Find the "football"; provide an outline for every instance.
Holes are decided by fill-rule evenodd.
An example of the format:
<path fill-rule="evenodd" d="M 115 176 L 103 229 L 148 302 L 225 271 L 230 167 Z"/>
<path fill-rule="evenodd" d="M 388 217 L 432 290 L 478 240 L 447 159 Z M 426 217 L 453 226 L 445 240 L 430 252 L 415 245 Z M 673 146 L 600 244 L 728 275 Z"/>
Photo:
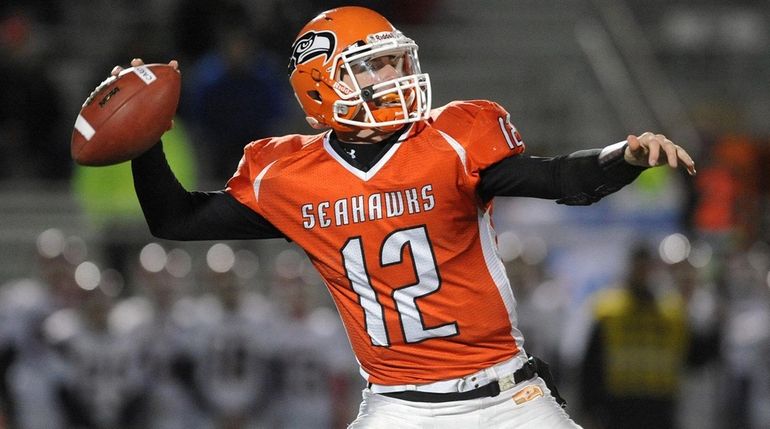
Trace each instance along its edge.
<path fill-rule="evenodd" d="M 130 160 L 140 155 L 158 142 L 163 133 L 170 128 L 178 105 L 181 86 L 181 76 L 178 70 L 167 64 L 148 64 L 128 68 L 102 82 L 88 97 L 83 104 L 75 122 L 71 140 L 71 156 L 77 164 L 89 166 L 102 166 L 116 164 Z"/>

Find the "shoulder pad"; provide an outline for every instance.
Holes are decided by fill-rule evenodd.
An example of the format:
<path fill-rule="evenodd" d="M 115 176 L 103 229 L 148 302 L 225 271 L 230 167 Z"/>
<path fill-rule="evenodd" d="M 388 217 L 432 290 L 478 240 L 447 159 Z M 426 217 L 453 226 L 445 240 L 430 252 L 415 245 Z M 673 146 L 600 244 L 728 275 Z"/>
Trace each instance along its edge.
<path fill-rule="evenodd" d="M 477 172 L 505 158 L 521 154 L 526 147 L 517 129 L 511 124 L 508 112 L 501 106 L 495 102 L 484 100 L 471 100 L 469 101 L 455 101 L 433 111 L 430 120 L 431 126 L 452 139 L 464 149 L 468 157 L 470 171 Z"/>

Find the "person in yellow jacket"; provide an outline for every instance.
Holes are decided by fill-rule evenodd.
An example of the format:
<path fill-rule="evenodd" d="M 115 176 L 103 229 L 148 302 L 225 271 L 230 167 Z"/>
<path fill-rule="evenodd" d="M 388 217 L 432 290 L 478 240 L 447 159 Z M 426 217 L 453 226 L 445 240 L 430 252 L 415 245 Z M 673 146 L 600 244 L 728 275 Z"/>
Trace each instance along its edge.
<path fill-rule="evenodd" d="M 595 297 L 593 309 L 594 324 L 582 367 L 580 388 L 584 411 L 603 429 L 622 428 L 626 429 L 643 428 L 667 429 L 675 426 L 674 418 L 682 370 L 686 362 L 690 340 L 685 303 L 676 291 L 661 293 L 656 290 L 653 275 L 656 260 L 645 246 L 639 245 L 631 250 L 627 274 L 623 284 L 600 291 Z"/>

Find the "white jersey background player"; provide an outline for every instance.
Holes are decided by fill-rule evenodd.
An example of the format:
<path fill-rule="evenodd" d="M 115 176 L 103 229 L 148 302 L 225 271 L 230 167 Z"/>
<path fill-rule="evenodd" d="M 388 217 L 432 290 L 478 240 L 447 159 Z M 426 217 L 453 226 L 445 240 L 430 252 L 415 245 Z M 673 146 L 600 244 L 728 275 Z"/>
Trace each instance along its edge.
<path fill-rule="evenodd" d="M 201 299 L 199 307 L 206 319 L 196 331 L 196 350 L 195 381 L 205 406 L 206 411 L 215 427 L 248 428 L 260 428 L 266 415 L 268 399 L 275 388 L 273 368 L 276 332 L 266 307 L 259 296 L 251 293 L 245 293 L 232 272 L 210 273 L 206 287 L 212 294 Z"/>
<path fill-rule="evenodd" d="M 82 241 L 75 237 L 66 238 L 60 230 L 48 229 L 37 237 L 37 265 L 29 277 L 10 281 L 0 286 L 0 413 L 10 427 L 51 429 L 66 428 L 77 424 L 78 408 L 67 389 L 73 375 L 69 363 L 64 359 L 58 346 L 60 341 L 79 330 L 77 314 L 70 306 L 76 302 L 81 290 L 75 283 L 74 274 L 75 266 L 71 260 L 78 254 Z"/>
<path fill-rule="evenodd" d="M 138 351 L 143 374 L 144 393 L 140 409 L 143 424 L 149 429 L 172 429 L 205 428 L 206 420 L 200 402 L 200 395 L 194 380 L 195 355 L 194 351 L 195 337 L 198 332 L 192 318 L 187 314 L 193 306 L 190 298 L 181 298 L 186 284 L 182 281 L 175 279 L 165 271 L 153 272 L 139 270 L 137 279 L 144 296 L 134 297 L 118 306 L 117 312 L 135 312 L 141 321 L 131 333 L 131 341 Z"/>
<path fill-rule="evenodd" d="M 291 279 L 277 279 L 272 287 L 271 297 L 277 297 L 277 306 L 283 310 L 280 316 L 281 334 L 276 351 L 280 374 L 280 384 L 277 388 L 278 397 L 271 400 L 272 419 L 269 426 L 278 429 L 305 428 L 330 429 L 344 427 L 351 417 L 350 402 L 351 384 L 359 385 L 359 380 L 350 380 L 355 362 L 343 328 L 338 318 L 331 309 L 323 307 L 314 308 L 311 302 L 309 284 Z"/>
<path fill-rule="evenodd" d="M 62 389 L 71 375 L 65 362 L 46 336 L 45 322 L 53 309 L 52 298 L 46 286 L 29 279 L 25 279 L 0 286 L 0 374 L 2 386 L 0 393 L 1 412 L 5 413 L 11 427 L 38 429 L 67 429 L 66 407 L 61 397 Z"/>
<path fill-rule="evenodd" d="M 130 334 L 130 328 L 111 323 L 110 316 L 114 304 L 111 298 L 98 289 L 89 292 L 81 306 L 82 322 L 82 329 L 69 339 L 64 346 L 66 359 L 72 367 L 71 389 L 79 404 L 84 407 L 84 415 L 93 427 L 108 429 L 133 424 L 135 419 L 141 416 L 133 411 L 144 393 L 144 370 L 139 354 L 139 350 Z"/>

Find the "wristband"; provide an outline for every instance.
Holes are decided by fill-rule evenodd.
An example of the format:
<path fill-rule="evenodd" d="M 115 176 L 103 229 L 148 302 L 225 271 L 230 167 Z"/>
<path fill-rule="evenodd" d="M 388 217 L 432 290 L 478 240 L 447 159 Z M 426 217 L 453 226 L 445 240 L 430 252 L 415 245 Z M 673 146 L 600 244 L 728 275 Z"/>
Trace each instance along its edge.
<path fill-rule="evenodd" d="M 626 140 L 604 147 L 599 154 L 598 158 L 598 162 L 601 167 L 606 170 L 607 169 L 621 161 L 624 161 L 625 150 L 628 145 Z"/>

